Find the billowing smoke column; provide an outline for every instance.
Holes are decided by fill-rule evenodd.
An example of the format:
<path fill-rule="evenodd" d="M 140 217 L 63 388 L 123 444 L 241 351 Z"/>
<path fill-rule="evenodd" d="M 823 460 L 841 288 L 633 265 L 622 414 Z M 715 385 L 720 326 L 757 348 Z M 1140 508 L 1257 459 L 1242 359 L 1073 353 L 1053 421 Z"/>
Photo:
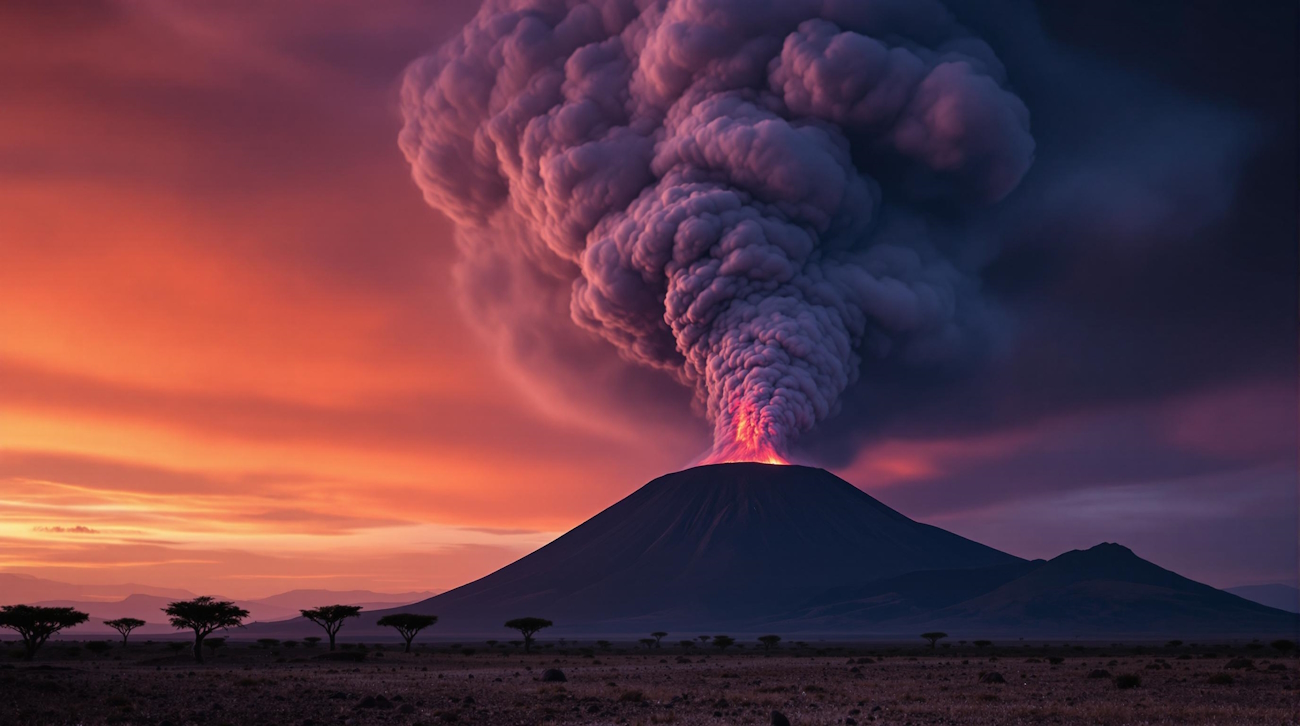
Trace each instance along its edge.
<path fill-rule="evenodd" d="M 976 282 L 928 219 L 952 220 L 978 205 L 996 203 L 1015 188 L 1033 160 L 1027 108 L 1007 87 L 1004 68 L 989 46 L 959 26 L 942 4 L 917 0 L 488 0 L 461 36 L 409 68 L 403 87 L 401 146 L 428 201 L 456 221 L 467 254 L 483 244 L 571 282 L 571 321 L 613 343 L 627 359 L 670 371 L 694 388 L 716 430 L 711 460 L 778 460 L 795 438 L 835 411 L 838 396 L 855 380 L 862 355 L 933 361 L 962 348 L 979 303 Z"/>

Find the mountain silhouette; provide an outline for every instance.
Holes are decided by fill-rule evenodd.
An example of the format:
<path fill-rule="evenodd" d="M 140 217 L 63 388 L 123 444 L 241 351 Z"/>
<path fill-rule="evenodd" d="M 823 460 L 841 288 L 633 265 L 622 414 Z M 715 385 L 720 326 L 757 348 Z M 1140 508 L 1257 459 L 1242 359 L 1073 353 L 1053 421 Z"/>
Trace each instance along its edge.
<path fill-rule="evenodd" d="M 921 570 L 988 567 L 1022 562 L 1018 558 L 904 516 L 827 471 L 810 467 L 735 463 L 703 466 L 660 477 L 539 550 L 487 576 L 405 609 L 440 615 L 440 630 L 499 632 L 504 620 L 530 614 L 587 631 L 639 631 L 648 628 L 720 627 L 747 623 L 796 606 L 812 593 Z"/>
<path fill-rule="evenodd" d="M 1291 585 L 1276 583 L 1277 584 L 1251 585 L 1225 588 L 1225 592 L 1271 607 L 1294 613 L 1300 613 L 1300 590 Z"/>
<path fill-rule="evenodd" d="M 1106 542 L 1085 550 L 1072 550 L 1038 566 L 1022 576 L 968 600 L 911 620 L 918 624 L 942 624 L 948 628 L 970 628 L 1023 635 L 1076 633 L 1139 636 L 1209 633 L 1216 635 L 1294 633 L 1299 622 L 1295 615 L 1262 605 L 1189 579 L 1140 558 L 1126 547 Z"/>
<path fill-rule="evenodd" d="M 1203 585 L 1142 559 L 1124 546 L 1105 542 L 1086 550 L 1073 550 L 1050 560 L 1037 560 L 977 569 L 920 571 L 820 593 L 795 610 L 766 621 L 767 629 L 887 634 L 941 630 L 973 637 L 996 636 L 1029 636 L 1150 637 L 1170 635 L 1252 635 L 1293 633 L 1300 622 L 1294 615 Z"/>

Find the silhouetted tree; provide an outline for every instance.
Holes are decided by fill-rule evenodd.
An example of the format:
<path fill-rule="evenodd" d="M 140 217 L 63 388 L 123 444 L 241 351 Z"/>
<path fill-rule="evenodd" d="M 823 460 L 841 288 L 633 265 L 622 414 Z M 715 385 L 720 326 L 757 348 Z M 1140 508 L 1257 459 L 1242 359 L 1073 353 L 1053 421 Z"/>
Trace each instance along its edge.
<path fill-rule="evenodd" d="M 612 645 L 610 641 L 604 640 L 598 640 L 594 643 L 602 650 L 607 651 L 611 649 Z"/>
<path fill-rule="evenodd" d="M 648 648 L 646 649 L 654 648 L 656 644 L 655 638 L 644 638 L 637 641 L 641 644 Z"/>
<path fill-rule="evenodd" d="M 1295 650 L 1296 646 L 1295 642 L 1285 639 L 1281 639 L 1271 642 L 1271 647 L 1278 651 L 1284 656 L 1288 655 L 1291 651 Z"/>
<path fill-rule="evenodd" d="M 335 649 L 335 637 L 347 618 L 357 617 L 362 609 L 361 606 L 343 605 L 336 604 L 310 609 L 300 609 L 301 616 L 322 627 L 327 633 L 331 652 Z"/>
<path fill-rule="evenodd" d="M 316 647 L 318 643 L 323 639 L 318 636 L 310 636 L 302 638 L 307 648 L 312 648 Z"/>
<path fill-rule="evenodd" d="M 204 639 L 217 630 L 233 627 L 241 627 L 243 619 L 249 615 L 247 610 L 239 607 L 232 602 L 221 601 L 209 596 L 201 596 L 192 600 L 172 602 L 162 611 L 169 616 L 171 625 L 178 629 L 191 628 L 195 634 L 194 654 L 197 662 L 203 663 L 202 648 Z"/>
<path fill-rule="evenodd" d="M 118 631 L 122 635 L 123 643 L 125 647 L 130 632 L 146 624 L 146 622 L 139 619 L 126 617 L 102 622 Z"/>
<path fill-rule="evenodd" d="M 708 643 L 712 638 L 712 636 L 706 635 L 702 635 L 697 637 L 697 641 L 698 639 L 702 645 Z"/>
<path fill-rule="evenodd" d="M 261 638 L 256 641 L 261 648 L 269 650 L 280 644 L 280 640 L 273 638 Z"/>
<path fill-rule="evenodd" d="M 391 627 L 397 630 L 405 642 L 405 652 L 409 653 L 412 639 L 422 630 L 435 624 L 438 620 L 438 616 L 408 613 L 398 613 L 381 617 L 376 624 L 382 627 Z"/>
<path fill-rule="evenodd" d="M 938 640 L 949 637 L 947 633 L 936 631 L 923 633 L 919 636 L 928 641 L 932 650 L 935 648 Z"/>
<path fill-rule="evenodd" d="M 981 649 L 992 645 L 992 642 L 988 640 L 976 640 L 972 642 L 974 646 Z"/>
<path fill-rule="evenodd" d="M 712 637 L 712 645 L 722 651 L 734 644 L 735 644 L 735 639 L 726 635 L 718 635 Z"/>
<path fill-rule="evenodd" d="M 772 651 L 782 639 L 779 635 L 772 634 L 759 637 L 758 641 L 763 644 L 765 651 Z"/>
<path fill-rule="evenodd" d="M 654 632 L 650 634 L 654 640 L 656 649 L 657 648 L 661 647 L 661 640 L 669 634 L 666 632 L 658 631 L 660 632 Z"/>
<path fill-rule="evenodd" d="M 90 615 L 68 607 L 47 607 L 23 605 L 0 606 L 0 627 L 16 631 L 23 641 L 26 660 L 32 660 L 40 647 L 47 641 L 50 636 L 64 629 L 86 622 Z"/>
<path fill-rule="evenodd" d="M 552 621 L 546 619 L 534 617 L 526 617 L 511 620 L 505 623 L 505 627 L 519 631 L 524 639 L 524 648 L 526 653 L 530 651 L 534 636 L 538 632 L 542 629 L 553 626 Z"/>
<path fill-rule="evenodd" d="M 685 650 L 689 650 L 695 647 L 695 642 L 692 640 L 683 640 L 679 642 L 679 646 Z"/>

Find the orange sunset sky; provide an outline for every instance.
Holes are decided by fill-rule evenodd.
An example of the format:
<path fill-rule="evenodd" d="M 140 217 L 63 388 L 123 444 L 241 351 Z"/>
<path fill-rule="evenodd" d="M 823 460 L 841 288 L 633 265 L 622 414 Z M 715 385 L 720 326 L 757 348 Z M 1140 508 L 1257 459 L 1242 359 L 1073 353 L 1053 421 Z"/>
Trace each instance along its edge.
<path fill-rule="evenodd" d="M 660 474 L 687 466 L 709 445 L 704 421 L 586 421 L 524 383 L 467 324 L 451 291 L 451 223 L 424 204 L 397 145 L 397 82 L 404 65 L 456 30 L 472 13 L 471 3 L 383 2 L 193 3 L 137 0 L 119 3 L 4 3 L 0 18 L 0 246 L 0 570 L 75 583 L 141 583 L 253 598 L 300 587 L 397 591 L 452 588 L 533 550 Z M 1106 540 L 1121 540 L 1157 563 L 1219 586 L 1278 581 L 1292 563 L 1253 555 L 1277 549 L 1294 531 L 1252 525 L 1294 504 L 1293 380 L 1260 374 L 1171 393 L 1154 404 L 1087 407 L 973 433 L 923 432 L 871 439 L 835 471 L 902 512 L 1022 556 L 1043 557 Z M 1215 467 L 1135 466 L 1113 476 L 1080 468 L 1060 485 L 987 490 L 961 474 L 976 469 L 988 480 L 1044 482 L 1046 461 L 1085 461 L 1089 455 L 1076 441 L 1131 440 L 1137 429 L 1169 451 L 1215 452 Z M 1227 507 L 1251 534 L 1226 545 L 1209 534 Z M 1204 525 L 1202 539 L 1175 536 Z"/>

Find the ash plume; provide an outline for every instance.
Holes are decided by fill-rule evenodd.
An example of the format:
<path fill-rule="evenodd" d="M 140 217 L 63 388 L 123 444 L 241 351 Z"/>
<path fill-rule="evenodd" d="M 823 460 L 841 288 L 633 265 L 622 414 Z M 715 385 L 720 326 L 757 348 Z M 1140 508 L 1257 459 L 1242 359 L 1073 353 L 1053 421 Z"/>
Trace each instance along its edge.
<path fill-rule="evenodd" d="M 1002 63 L 989 45 L 963 27 L 941 3 L 920 1 L 704 0 L 489 0 L 459 37 L 409 68 L 403 83 L 401 147 L 428 202 L 454 220 L 466 259 L 477 264 L 460 276 L 499 293 L 527 311 L 494 316 L 506 327 L 555 314 L 613 344 L 625 359 L 667 372 L 693 389 L 714 427 L 713 460 L 780 458 L 797 437 L 833 413 L 866 357 L 929 363 L 968 353 L 984 327 L 977 268 L 983 252 L 964 248 L 963 219 L 1016 189 L 1035 157 L 1028 109 L 1010 86 Z"/>

